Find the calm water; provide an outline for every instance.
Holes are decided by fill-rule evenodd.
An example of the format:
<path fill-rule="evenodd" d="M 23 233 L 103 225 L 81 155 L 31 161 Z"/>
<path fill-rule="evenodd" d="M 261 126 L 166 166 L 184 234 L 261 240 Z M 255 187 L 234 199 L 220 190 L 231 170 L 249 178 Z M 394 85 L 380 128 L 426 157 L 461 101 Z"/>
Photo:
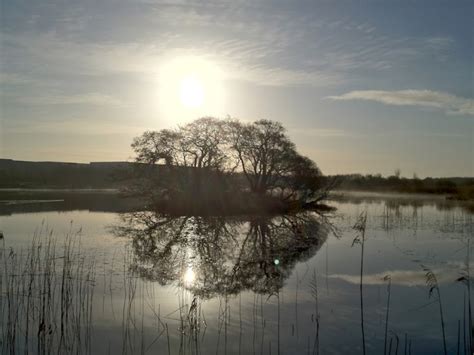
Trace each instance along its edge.
<path fill-rule="evenodd" d="M 50 234 L 56 241 L 56 253 L 61 254 L 65 239 L 74 244 L 75 261 L 91 272 L 84 281 L 91 292 L 80 296 L 87 297 L 89 320 L 77 320 L 79 310 L 74 316 L 73 332 L 83 332 L 75 347 L 84 353 L 243 354 L 345 354 L 362 353 L 361 292 L 360 286 L 361 244 L 353 242 L 358 233 L 352 228 L 362 212 L 368 212 L 365 234 L 362 295 L 366 351 L 372 354 L 384 354 L 385 338 L 392 352 L 419 354 L 444 353 L 438 289 L 440 293 L 448 353 L 463 353 L 469 340 L 467 283 L 455 280 L 466 275 L 468 248 L 472 246 L 473 216 L 469 209 L 439 199 L 360 195 L 334 199 L 329 204 L 337 209 L 328 219 L 312 214 L 267 218 L 208 218 L 196 217 L 166 218 L 150 213 L 124 213 L 115 197 L 89 194 L 75 200 L 45 193 L 29 203 L 8 196 L 0 209 L 0 230 L 4 232 L 2 263 L 12 273 L 18 270 L 33 241 L 46 243 Z M 13 299 L 7 300 L 8 279 L 2 274 L 2 349 L 6 351 L 9 316 L 13 307 L 9 302 L 18 302 L 25 295 L 18 291 Z M 57 350 L 60 326 L 53 318 L 60 317 L 59 305 L 53 312 L 45 333 L 46 347 Z M 24 328 L 19 325 L 14 342 L 17 350 L 25 349 Z M 426 275 L 429 270 L 435 275 L 438 287 L 431 294 Z M 30 330 L 29 349 L 36 349 L 40 331 Z M 389 283 L 390 295 L 387 339 L 385 333 Z M 60 294 L 61 274 L 59 270 L 55 292 Z M 55 267 L 60 269 L 62 260 L 59 256 Z M 14 257 L 18 264 L 7 266 Z"/>

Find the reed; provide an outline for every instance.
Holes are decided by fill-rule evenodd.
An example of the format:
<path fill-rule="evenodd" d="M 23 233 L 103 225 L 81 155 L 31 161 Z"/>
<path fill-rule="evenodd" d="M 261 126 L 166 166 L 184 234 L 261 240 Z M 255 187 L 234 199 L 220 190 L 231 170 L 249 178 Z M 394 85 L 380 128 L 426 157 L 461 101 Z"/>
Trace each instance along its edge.
<path fill-rule="evenodd" d="M 387 292 L 387 303 L 386 314 L 385 325 L 384 344 L 384 354 L 386 355 L 387 353 L 387 342 L 388 330 L 389 314 L 390 306 L 391 286 L 391 279 L 390 275 L 386 275 L 384 278 L 385 281 L 388 281 Z"/>
<path fill-rule="evenodd" d="M 364 326 L 364 315 L 363 292 L 363 278 L 364 256 L 365 237 L 367 218 L 367 211 L 363 211 L 359 216 L 353 228 L 357 234 L 353 240 L 352 245 L 358 244 L 361 246 L 360 277 L 360 282 L 359 286 L 360 292 L 360 300 L 361 322 L 362 344 L 363 354 L 365 355 L 366 353 L 365 331 Z"/>
<path fill-rule="evenodd" d="M 444 354 L 447 355 L 447 348 L 445 330 L 445 325 L 443 311 L 443 307 L 441 298 L 441 294 L 438 282 L 436 276 L 431 269 L 425 266 L 421 266 L 425 272 L 426 279 L 426 283 L 429 289 L 429 298 L 436 292 L 437 296 L 437 301 L 439 305 L 440 319 L 442 332 L 443 342 L 443 346 Z"/>
<path fill-rule="evenodd" d="M 319 341 L 320 317 L 318 301 L 318 289 L 316 269 L 315 270 L 314 268 L 312 277 L 309 284 L 310 286 L 311 294 L 314 300 L 315 310 L 314 308 L 315 314 L 314 312 L 315 332 L 315 337 L 313 347 L 313 354 L 319 354 L 320 352 Z"/>
<path fill-rule="evenodd" d="M 470 267 L 470 240 L 468 239 L 465 246 L 466 250 L 465 268 L 461 271 L 461 275 L 456 281 L 464 285 L 465 285 L 464 299 L 463 306 L 464 304 L 463 317 L 464 317 L 463 324 L 464 351 L 464 353 L 473 353 L 474 349 L 473 338 L 473 329 L 474 331 L 472 320 L 471 292 Z M 467 337 L 465 336 L 467 331 Z"/>
<path fill-rule="evenodd" d="M 3 264 L 0 289 L 2 294 L 0 319 L 2 323 L 1 335 L 4 340 L 0 345 L 1 353 L 7 354 L 28 353 L 46 354 L 55 353 L 91 353 L 93 303 L 95 280 L 95 262 L 93 258 L 87 259 L 81 256 L 80 231 L 74 233 L 70 231 L 61 247 L 53 237 L 52 232 L 43 225 L 35 233 L 31 244 L 28 248 L 17 251 L 7 250 L 4 243 L 0 253 Z"/>

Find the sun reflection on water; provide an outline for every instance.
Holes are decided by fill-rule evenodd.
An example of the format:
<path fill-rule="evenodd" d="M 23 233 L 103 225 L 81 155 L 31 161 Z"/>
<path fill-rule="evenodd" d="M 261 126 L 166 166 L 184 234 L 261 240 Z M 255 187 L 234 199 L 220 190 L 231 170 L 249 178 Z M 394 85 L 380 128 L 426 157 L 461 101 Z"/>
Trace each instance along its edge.
<path fill-rule="evenodd" d="M 192 267 L 189 266 L 183 275 L 183 282 L 186 287 L 189 287 L 193 285 L 195 278 L 195 273 L 192 268 Z"/>

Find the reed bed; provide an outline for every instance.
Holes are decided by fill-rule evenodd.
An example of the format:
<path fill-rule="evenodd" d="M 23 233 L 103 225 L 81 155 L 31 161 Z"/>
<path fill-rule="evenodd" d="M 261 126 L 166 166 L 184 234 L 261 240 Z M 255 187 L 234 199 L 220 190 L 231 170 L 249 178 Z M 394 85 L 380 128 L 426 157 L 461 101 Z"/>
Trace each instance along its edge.
<path fill-rule="evenodd" d="M 77 234 L 70 234 L 60 246 L 51 233 L 43 229 L 35 233 L 31 246 L 24 250 L 16 251 L 6 248 L 3 240 L 0 255 L 2 267 L 0 275 L 0 293 L 1 297 L 0 314 L 0 335 L 3 340 L 0 345 L 1 353 L 5 354 L 32 353 L 40 354 L 63 353 L 77 353 L 86 354 L 91 353 L 92 313 L 92 300 L 94 295 L 95 277 L 95 261 L 84 257 L 81 253 L 81 244 Z"/>

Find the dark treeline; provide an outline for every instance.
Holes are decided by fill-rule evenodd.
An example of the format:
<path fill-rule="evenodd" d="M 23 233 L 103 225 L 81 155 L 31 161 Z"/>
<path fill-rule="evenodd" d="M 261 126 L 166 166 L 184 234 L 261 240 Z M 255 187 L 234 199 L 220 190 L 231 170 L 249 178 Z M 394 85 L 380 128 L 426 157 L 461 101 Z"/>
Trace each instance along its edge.
<path fill-rule="evenodd" d="M 340 175 L 334 176 L 338 181 L 337 188 L 341 190 L 367 191 L 386 192 L 412 193 L 435 194 L 440 194 L 449 195 L 450 197 L 463 200 L 474 199 L 474 178 L 464 178 L 460 177 L 444 178 L 433 178 L 429 177 L 422 179 L 415 176 L 412 178 L 401 177 L 397 174 L 387 177 L 383 177 L 379 174 L 375 175 L 368 175 L 354 174 L 352 175 Z"/>
<path fill-rule="evenodd" d="M 7 159 L 0 159 L 0 188 L 27 188 L 36 189 L 40 188 L 91 189 L 108 189 L 113 188 L 117 189 L 123 187 L 130 177 L 131 172 L 140 164 L 129 162 L 101 162 L 86 164 L 76 163 L 19 161 Z M 450 195 L 462 199 L 474 199 L 474 178 L 453 177 L 449 178 L 407 178 L 394 176 L 384 177 L 378 174 L 374 175 L 351 174 L 349 175 L 321 176 L 322 180 L 336 178 L 338 182 L 335 189 L 344 190 L 390 192 L 440 194 Z M 245 185 L 245 177 L 241 174 L 235 172 L 232 184 L 241 186 Z M 155 170 L 167 169 L 165 165 L 155 165 Z"/>
<path fill-rule="evenodd" d="M 86 189 L 84 188 L 98 189 L 117 188 L 123 185 L 123 180 L 127 175 L 127 171 L 130 169 L 131 163 L 123 162 L 99 162 L 87 164 L 80 163 L 19 161 L 8 159 L 0 159 L 0 188 L 49 188 Z"/>

